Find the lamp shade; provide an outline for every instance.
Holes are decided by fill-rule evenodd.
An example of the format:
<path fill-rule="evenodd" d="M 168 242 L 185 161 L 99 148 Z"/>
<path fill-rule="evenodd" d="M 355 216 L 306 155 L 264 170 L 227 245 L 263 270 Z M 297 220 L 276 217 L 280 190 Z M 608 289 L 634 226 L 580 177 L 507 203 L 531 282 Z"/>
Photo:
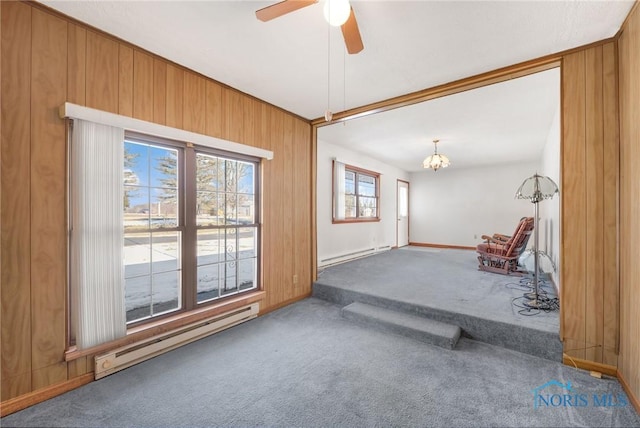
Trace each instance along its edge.
<path fill-rule="evenodd" d="M 536 203 L 542 200 L 551 199 L 558 191 L 558 187 L 554 181 L 547 176 L 541 176 L 536 173 L 532 176 L 524 180 L 518 189 L 515 196 L 516 199 L 529 199 L 532 203 Z"/>
<path fill-rule="evenodd" d="M 427 157 L 423 162 L 423 166 L 425 169 L 430 168 L 436 171 L 441 168 L 445 168 L 449 166 L 450 162 L 447 156 L 438 153 L 437 148 L 438 139 L 433 140 L 434 146 L 434 154 Z"/>
<path fill-rule="evenodd" d="M 449 166 L 450 162 L 446 155 L 439 154 L 435 154 L 427 157 L 423 162 L 423 168 L 430 168 L 436 171 L 441 168 L 445 168 Z"/>

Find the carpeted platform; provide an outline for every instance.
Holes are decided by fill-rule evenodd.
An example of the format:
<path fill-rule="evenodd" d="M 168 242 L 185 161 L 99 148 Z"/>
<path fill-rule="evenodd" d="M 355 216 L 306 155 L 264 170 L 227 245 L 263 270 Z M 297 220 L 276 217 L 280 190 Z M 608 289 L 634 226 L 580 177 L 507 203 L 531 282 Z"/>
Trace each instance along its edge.
<path fill-rule="evenodd" d="M 345 306 L 353 302 L 360 302 L 427 317 L 442 322 L 460 326 L 465 336 L 485 342 L 557 361 L 562 361 L 562 345 L 559 339 L 559 311 L 524 310 L 514 305 L 513 301 L 523 296 L 524 290 L 520 284 L 520 278 L 479 271 L 475 251 L 435 249 L 417 247 L 405 247 L 323 269 L 313 288 L 313 296 Z M 548 284 L 545 288 L 551 294 L 554 289 Z"/>
<path fill-rule="evenodd" d="M 448 350 L 397 335 L 379 331 L 342 319 L 339 306 L 311 298 L 193 343 L 2 419 L 1 426 L 94 427 L 363 427 L 387 426 L 472 427 L 558 427 L 562 426 L 625 427 L 640 426 L 640 417 L 632 408 L 616 379 L 594 379 L 585 372 L 548 360 L 463 338 L 454 350 Z M 571 401 L 581 405 L 568 405 L 564 395 L 571 395 Z"/>

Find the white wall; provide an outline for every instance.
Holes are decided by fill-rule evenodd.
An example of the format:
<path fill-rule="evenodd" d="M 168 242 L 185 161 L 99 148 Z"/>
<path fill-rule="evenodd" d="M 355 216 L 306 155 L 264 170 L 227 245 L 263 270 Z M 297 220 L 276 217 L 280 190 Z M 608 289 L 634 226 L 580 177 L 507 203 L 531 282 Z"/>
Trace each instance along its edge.
<path fill-rule="evenodd" d="M 322 141 L 318 141 L 317 148 L 317 248 L 318 262 L 320 266 L 327 264 L 324 260 L 372 248 L 391 247 L 396 245 L 396 191 L 397 179 L 408 180 L 409 174 L 404 171 L 386 164 L 382 162 L 339 146 Z M 347 164 L 380 173 L 380 222 L 346 223 L 332 224 L 332 162 L 334 157 Z"/>
<path fill-rule="evenodd" d="M 560 198 L 557 194 L 553 199 L 542 201 L 539 208 L 540 215 L 539 226 L 539 248 L 548 254 L 556 265 L 557 271 L 552 274 L 553 279 L 556 285 L 560 287 L 559 265 L 560 261 Z M 539 174 L 549 176 L 559 187 L 561 182 L 560 171 L 560 112 L 558 107 L 548 134 L 547 141 L 542 156 Z M 548 265 L 542 262 L 543 267 Z"/>
<path fill-rule="evenodd" d="M 461 169 L 456 169 L 454 165 L 446 169 L 435 172 L 431 170 L 412 173 L 410 179 L 410 242 L 462 246 L 475 246 L 481 242 L 481 235 L 497 233 L 512 234 L 522 216 L 534 216 L 534 207 L 530 202 L 514 198 L 517 189 L 526 178 L 534 174 L 539 167 L 539 160 L 530 162 Z"/>

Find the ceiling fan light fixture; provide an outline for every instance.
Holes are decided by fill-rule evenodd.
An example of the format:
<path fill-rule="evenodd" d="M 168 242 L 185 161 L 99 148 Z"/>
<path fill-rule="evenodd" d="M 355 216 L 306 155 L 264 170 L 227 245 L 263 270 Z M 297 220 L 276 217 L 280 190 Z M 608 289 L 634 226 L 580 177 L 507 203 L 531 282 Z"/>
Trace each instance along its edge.
<path fill-rule="evenodd" d="M 327 22 L 332 26 L 342 26 L 346 22 L 349 17 L 351 12 L 351 8 L 350 4 L 348 0 L 326 0 L 323 8 L 324 16 Z"/>
<path fill-rule="evenodd" d="M 435 150 L 433 155 L 428 156 L 423 162 L 423 167 L 426 169 L 430 168 L 436 171 L 441 168 L 445 168 L 449 166 L 450 162 L 447 156 L 440 154 L 438 154 L 437 149 L 437 143 L 440 141 L 436 139 L 437 140 L 433 140 Z"/>

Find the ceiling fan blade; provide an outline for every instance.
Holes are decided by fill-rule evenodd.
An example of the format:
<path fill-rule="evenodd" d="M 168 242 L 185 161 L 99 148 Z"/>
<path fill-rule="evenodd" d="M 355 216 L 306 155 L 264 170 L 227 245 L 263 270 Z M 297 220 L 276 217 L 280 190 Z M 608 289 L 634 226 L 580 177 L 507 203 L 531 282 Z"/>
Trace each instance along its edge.
<path fill-rule="evenodd" d="M 261 21 L 265 22 L 297 10 L 316 3 L 319 0 L 285 0 L 280 2 L 256 11 L 256 17 Z"/>
<path fill-rule="evenodd" d="M 347 50 L 349 54 L 356 54 L 363 50 L 364 47 L 360 33 L 353 8 L 351 8 L 350 16 L 347 20 L 341 27 Z"/>

